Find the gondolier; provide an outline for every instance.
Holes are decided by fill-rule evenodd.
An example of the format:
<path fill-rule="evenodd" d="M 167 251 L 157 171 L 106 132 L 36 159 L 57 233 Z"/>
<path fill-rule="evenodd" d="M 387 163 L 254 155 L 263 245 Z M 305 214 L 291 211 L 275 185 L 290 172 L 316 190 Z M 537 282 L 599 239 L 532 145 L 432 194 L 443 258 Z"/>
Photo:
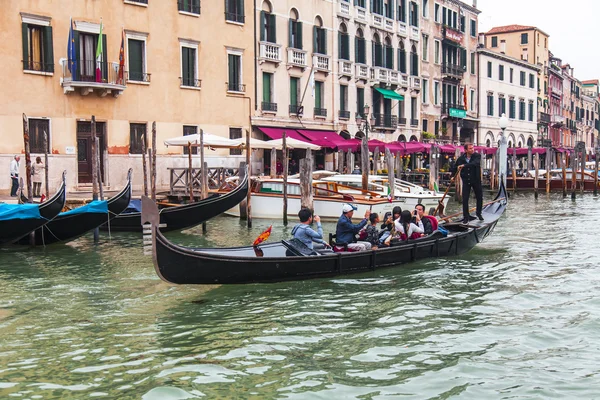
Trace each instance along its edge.
<path fill-rule="evenodd" d="M 461 165 L 460 175 L 462 182 L 463 223 L 468 223 L 476 218 L 470 215 L 469 208 L 469 199 L 472 188 L 476 197 L 476 212 L 477 218 L 481 221 L 485 220 L 482 215 L 483 195 L 481 180 L 481 155 L 474 152 L 474 147 L 472 143 L 465 143 L 464 148 L 465 152 L 457 160 L 452 171 L 453 175 Z M 452 181 L 456 178 L 454 177 Z"/>

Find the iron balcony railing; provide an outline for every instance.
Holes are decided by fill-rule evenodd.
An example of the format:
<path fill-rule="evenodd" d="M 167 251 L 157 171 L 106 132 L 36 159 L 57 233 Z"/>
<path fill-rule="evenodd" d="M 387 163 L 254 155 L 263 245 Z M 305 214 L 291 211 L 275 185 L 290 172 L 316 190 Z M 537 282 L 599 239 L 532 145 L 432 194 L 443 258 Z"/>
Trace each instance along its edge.
<path fill-rule="evenodd" d="M 458 65 L 447 63 L 446 63 L 442 65 L 442 74 L 448 76 L 460 79 L 461 78 L 463 77 L 464 73 L 465 72 L 463 67 Z"/>
<path fill-rule="evenodd" d="M 374 114 L 375 120 L 375 127 L 391 128 L 395 129 L 398 125 L 398 121 L 397 116 L 389 114 Z"/>
<path fill-rule="evenodd" d="M 407 122 L 407 118 L 403 117 L 399 117 L 398 120 L 398 125 L 401 126 L 405 126 Z"/>
<path fill-rule="evenodd" d="M 148 4 L 148 0 L 127 0 L 128 2 L 144 4 Z"/>
<path fill-rule="evenodd" d="M 245 23 L 245 15 L 236 13 L 229 12 L 225 12 L 225 17 L 226 21 L 228 21 L 240 23 Z"/>
<path fill-rule="evenodd" d="M 541 112 L 540 115 L 540 122 L 545 124 L 549 124 L 551 122 L 551 118 L 549 114 Z"/>
<path fill-rule="evenodd" d="M 289 105 L 289 114 L 294 115 L 302 115 L 303 109 L 303 107 L 299 105 L 295 104 L 297 105 Z"/>
<path fill-rule="evenodd" d="M 262 102 L 261 104 L 261 108 L 263 112 L 277 112 L 277 103 L 266 102 Z"/>
<path fill-rule="evenodd" d="M 317 117 L 327 117 L 327 109 L 323 108 L 314 107 L 314 116 Z"/>
<path fill-rule="evenodd" d="M 127 71 L 127 80 L 129 81 L 142 82 L 149 83 L 151 80 L 151 74 L 143 72 L 137 72 Z"/>
<path fill-rule="evenodd" d="M 339 118 L 342 119 L 346 119 L 346 120 L 350 119 L 350 111 L 344 110 L 339 110 L 338 113 Z"/>
<path fill-rule="evenodd" d="M 33 61 L 31 59 L 23 61 L 24 70 L 31 71 L 42 72 L 46 72 L 50 73 L 54 72 L 54 64 L 52 63 L 45 63 L 41 62 Z"/>
<path fill-rule="evenodd" d="M 419 120 L 417 119 L 410 119 L 410 124 L 413 128 L 414 127 L 418 126 L 419 122 Z"/>
<path fill-rule="evenodd" d="M 78 82 L 87 82 L 102 85 L 118 85 L 125 86 L 125 82 L 126 76 L 125 71 L 121 69 L 119 63 L 113 62 L 98 62 L 94 60 L 79 60 L 63 59 L 61 62 L 63 83 Z"/>
<path fill-rule="evenodd" d="M 465 108 L 463 105 L 448 103 L 443 103 L 442 106 L 442 114 L 445 115 L 449 115 L 450 109 L 451 108 L 461 110 L 465 110 Z"/>
<path fill-rule="evenodd" d="M 190 87 L 201 88 L 201 82 L 203 82 L 199 79 L 192 78 L 188 77 L 180 77 L 180 84 L 181 86 Z"/>
<path fill-rule="evenodd" d="M 227 91 L 236 92 L 242 92 L 242 93 L 246 91 L 246 85 L 241 83 L 234 83 L 228 82 L 227 84 L 226 82 L 227 90 Z"/>

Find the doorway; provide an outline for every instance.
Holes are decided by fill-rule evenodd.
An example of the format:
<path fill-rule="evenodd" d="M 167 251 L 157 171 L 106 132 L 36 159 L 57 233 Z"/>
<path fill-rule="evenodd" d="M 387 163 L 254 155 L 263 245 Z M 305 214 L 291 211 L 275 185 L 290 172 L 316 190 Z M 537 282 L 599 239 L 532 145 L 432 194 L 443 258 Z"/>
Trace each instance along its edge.
<path fill-rule="evenodd" d="M 78 184 L 87 184 L 92 183 L 92 147 L 91 122 L 85 121 L 77 121 L 77 149 L 78 171 Z M 105 148 L 105 134 L 106 124 L 103 122 L 96 122 L 96 134 L 99 140 L 100 156 L 100 173 L 102 182 L 104 182 L 104 159 L 103 155 Z"/>

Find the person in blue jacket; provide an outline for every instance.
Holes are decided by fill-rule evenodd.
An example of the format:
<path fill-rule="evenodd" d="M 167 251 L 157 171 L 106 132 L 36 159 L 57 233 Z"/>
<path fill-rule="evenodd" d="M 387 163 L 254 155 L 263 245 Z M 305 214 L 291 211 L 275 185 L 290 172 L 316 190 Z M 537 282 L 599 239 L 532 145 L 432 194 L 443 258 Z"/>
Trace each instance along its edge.
<path fill-rule="evenodd" d="M 319 216 L 313 216 L 311 210 L 303 207 L 298 214 L 300 220 L 300 224 L 297 224 L 292 230 L 293 237 L 299 240 L 307 246 L 309 249 L 320 250 L 330 247 L 323 239 L 323 231 Z M 317 231 L 313 230 L 310 226 L 314 219 L 317 225 Z"/>
<path fill-rule="evenodd" d="M 338 221 L 336 229 L 336 242 L 339 244 L 348 244 L 348 249 L 355 251 L 361 251 L 370 250 L 372 246 L 370 242 L 357 241 L 355 235 L 357 234 L 367 225 L 369 217 L 371 213 L 367 209 L 363 220 L 357 224 L 352 224 L 352 217 L 354 212 L 357 208 L 351 204 L 345 203 L 342 208 L 342 214 Z"/>

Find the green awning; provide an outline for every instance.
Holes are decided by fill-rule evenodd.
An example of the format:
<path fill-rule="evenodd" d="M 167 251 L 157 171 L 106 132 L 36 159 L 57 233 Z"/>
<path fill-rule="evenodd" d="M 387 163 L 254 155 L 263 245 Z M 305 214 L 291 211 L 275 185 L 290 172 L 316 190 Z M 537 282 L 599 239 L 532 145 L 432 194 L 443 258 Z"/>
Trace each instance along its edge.
<path fill-rule="evenodd" d="M 391 90 L 380 88 L 375 88 L 378 92 L 382 94 L 384 98 L 389 99 L 396 100 L 400 100 L 400 101 L 404 100 L 404 96 L 401 95 Z"/>

